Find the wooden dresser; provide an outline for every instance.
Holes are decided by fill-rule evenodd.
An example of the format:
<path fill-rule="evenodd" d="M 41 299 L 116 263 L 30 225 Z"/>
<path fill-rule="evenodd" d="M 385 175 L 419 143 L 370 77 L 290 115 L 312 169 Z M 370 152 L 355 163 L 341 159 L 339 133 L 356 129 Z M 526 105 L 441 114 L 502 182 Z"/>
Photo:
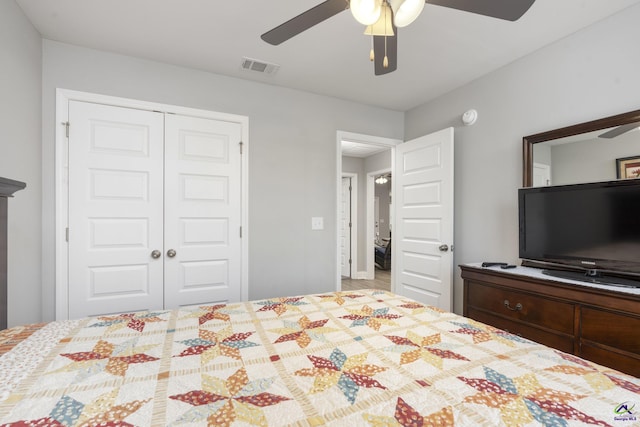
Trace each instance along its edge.
<path fill-rule="evenodd" d="M 520 267 L 510 270 L 503 270 L 498 267 L 485 268 L 463 264 L 461 268 L 464 281 L 464 312 L 465 316 L 591 361 L 640 377 L 640 290 L 615 290 L 611 287 L 604 289 L 543 276 L 538 269 Z"/>
<path fill-rule="evenodd" d="M 7 198 L 12 197 L 13 193 L 24 188 L 26 184 L 22 182 L 12 180 L 0 177 L 0 330 L 7 328 L 7 313 L 8 309 L 7 286 L 7 239 L 8 227 L 7 223 L 8 215 L 8 205 Z"/>

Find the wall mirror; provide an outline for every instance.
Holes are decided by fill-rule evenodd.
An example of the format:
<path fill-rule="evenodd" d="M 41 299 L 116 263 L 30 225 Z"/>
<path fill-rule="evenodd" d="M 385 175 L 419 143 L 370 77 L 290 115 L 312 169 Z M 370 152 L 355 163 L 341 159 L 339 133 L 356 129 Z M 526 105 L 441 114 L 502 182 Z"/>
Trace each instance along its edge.
<path fill-rule="evenodd" d="M 524 137 L 523 142 L 523 187 L 571 184 L 633 178 L 640 178 L 640 109 L 630 112 Z"/>

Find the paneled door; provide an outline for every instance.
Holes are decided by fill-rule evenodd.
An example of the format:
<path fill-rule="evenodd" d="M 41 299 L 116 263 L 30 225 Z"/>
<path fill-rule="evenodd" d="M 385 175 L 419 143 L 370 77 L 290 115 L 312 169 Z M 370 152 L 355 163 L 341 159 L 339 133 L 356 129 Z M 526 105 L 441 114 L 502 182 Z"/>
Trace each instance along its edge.
<path fill-rule="evenodd" d="M 173 307 L 197 304 L 240 300 L 241 242 L 240 232 L 241 220 L 240 155 L 241 126 L 237 123 L 167 114 L 165 125 L 165 246 L 165 305 Z"/>
<path fill-rule="evenodd" d="M 200 119 L 156 112 L 75 101 L 69 101 L 69 148 L 68 181 L 69 189 L 68 266 L 69 318 L 113 313 L 170 308 L 185 305 L 240 300 L 241 245 L 240 240 L 240 175 L 239 124 L 207 119 Z"/>
<path fill-rule="evenodd" d="M 393 200 L 395 215 L 395 228 L 393 232 L 393 272 L 396 292 L 419 301 L 448 311 L 452 310 L 453 254 L 452 250 L 453 240 L 453 128 L 448 128 L 396 146 Z"/>

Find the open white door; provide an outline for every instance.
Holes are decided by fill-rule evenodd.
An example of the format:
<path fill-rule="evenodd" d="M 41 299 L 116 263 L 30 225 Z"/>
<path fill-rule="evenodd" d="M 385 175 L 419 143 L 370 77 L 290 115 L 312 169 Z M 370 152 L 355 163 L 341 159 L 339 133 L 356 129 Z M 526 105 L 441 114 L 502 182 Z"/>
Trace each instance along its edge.
<path fill-rule="evenodd" d="M 395 223 L 393 234 L 393 271 L 395 292 L 422 302 L 448 311 L 452 310 L 453 255 L 451 249 L 453 242 L 453 178 L 454 174 L 453 139 L 453 128 L 449 128 L 409 141 L 396 147 L 393 200 Z"/>

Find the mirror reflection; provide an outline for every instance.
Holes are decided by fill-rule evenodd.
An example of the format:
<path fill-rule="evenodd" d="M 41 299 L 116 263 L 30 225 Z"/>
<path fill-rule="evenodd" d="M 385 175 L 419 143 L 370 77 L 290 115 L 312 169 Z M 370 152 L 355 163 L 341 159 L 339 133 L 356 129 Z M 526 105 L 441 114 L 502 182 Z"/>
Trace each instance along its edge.
<path fill-rule="evenodd" d="M 537 143 L 533 145 L 532 172 L 532 186 L 560 185 L 604 181 L 640 177 L 640 129 L 640 122 L 632 123 Z"/>
<path fill-rule="evenodd" d="M 557 185 L 567 185 L 591 182 L 609 181 L 619 179 L 640 179 L 640 110 L 636 110 L 523 137 L 523 187 Z"/>

